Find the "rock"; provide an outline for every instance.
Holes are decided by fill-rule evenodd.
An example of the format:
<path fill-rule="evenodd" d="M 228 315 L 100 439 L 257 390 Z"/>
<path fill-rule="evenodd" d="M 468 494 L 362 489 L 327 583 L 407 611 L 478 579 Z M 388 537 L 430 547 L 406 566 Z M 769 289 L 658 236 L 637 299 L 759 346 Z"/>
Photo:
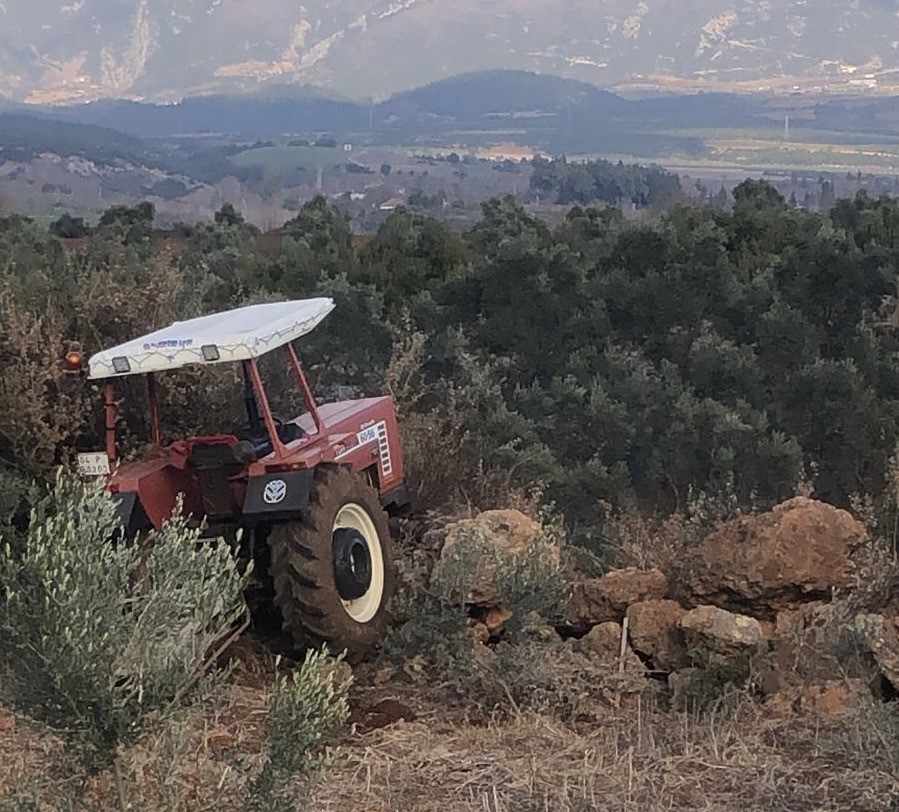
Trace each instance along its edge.
<path fill-rule="evenodd" d="M 646 571 L 634 568 L 610 571 L 599 578 L 584 580 L 575 584 L 568 612 L 568 620 L 571 626 L 582 631 L 603 623 L 621 621 L 630 605 L 649 600 L 658 600 L 664 598 L 668 590 L 667 577 L 659 570 L 655 569 Z"/>
<path fill-rule="evenodd" d="M 469 604 L 488 607 L 496 605 L 495 572 L 499 562 L 524 552 L 533 544 L 544 538 L 540 524 L 516 510 L 495 510 L 482 513 L 473 518 L 462 519 L 427 533 L 425 541 L 429 544 L 435 545 L 434 534 L 442 536 L 441 552 L 432 577 L 439 577 L 451 568 L 460 569 L 471 581 L 468 594 L 461 596 Z M 558 558 L 558 549 L 547 540 L 551 554 Z"/>
<path fill-rule="evenodd" d="M 720 655 L 727 657 L 758 649 L 766 642 L 759 622 L 753 618 L 732 613 L 714 606 L 701 606 L 686 613 L 680 620 L 678 624 L 685 636 L 687 646 L 691 653 L 696 652 Z"/>
<path fill-rule="evenodd" d="M 512 612 L 498 607 L 495 607 L 488 610 L 483 616 L 482 621 L 492 635 L 504 629 L 509 620 L 512 618 Z"/>
<path fill-rule="evenodd" d="M 622 625 L 612 622 L 607 622 L 594 627 L 579 643 L 577 649 L 596 663 L 611 671 L 621 671 L 621 651 Z M 629 645 L 625 644 L 624 663 L 623 671 L 627 674 L 642 674 L 646 671 L 643 663 Z"/>
<path fill-rule="evenodd" d="M 829 680 L 821 684 L 798 686 L 772 695 L 765 703 L 765 708 L 771 713 L 778 716 L 797 714 L 812 716 L 826 720 L 840 720 L 855 713 L 863 704 L 868 695 L 865 683 L 858 679 Z"/>
<path fill-rule="evenodd" d="M 683 631 L 677 625 L 687 611 L 675 601 L 667 600 L 649 600 L 634 604 L 627 609 L 628 633 L 632 648 L 650 660 L 655 670 L 671 672 L 689 665 L 690 661 L 686 648 Z"/>
<path fill-rule="evenodd" d="M 800 710 L 823 719 L 837 720 L 851 715 L 859 710 L 870 695 L 863 680 L 856 679 L 832 680 L 820 685 L 813 685 L 805 686 L 800 695 Z"/>
<path fill-rule="evenodd" d="M 16 726 L 16 719 L 11 715 L 0 713 L 0 732 L 11 732 L 15 730 Z"/>
<path fill-rule="evenodd" d="M 834 654 L 833 631 L 844 621 L 833 616 L 833 605 L 821 602 L 811 603 L 794 610 L 783 611 L 778 614 L 775 630 L 772 640 L 772 673 L 767 675 L 772 679 L 762 687 L 768 694 L 782 691 L 788 686 L 812 684 L 823 684 L 846 676 L 846 670 L 851 664 L 844 662 Z"/>
<path fill-rule="evenodd" d="M 584 653 L 589 654 L 592 658 L 609 662 L 617 661 L 620 652 L 622 628 L 619 624 L 612 622 L 607 622 L 594 627 L 580 642 L 579 649 Z"/>
<path fill-rule="evenodd" d="M 349 718 L 350 723 L 354 725 L 357 731 L 362 734 L 393 725 L 401 721 L 414 722 L 417 716 L 409 707 L 394 699 L 384 699 L 367 709 L 355 709 Z"/>
<path fill-rule="evenodd" d="M 899 633 L 895 624 L 892 620 L 876 614 L 858 615 L 855 620 L 855 627 L 881 674 L 892 685 L 895 690 L 899 690 Z"/>
<path fill-rule="evenodd" d="M 472 638 L 478 643 L 485 644 L 489 642 L 491 636 L 489 628 L 482 622 L 472 620 L 469 621 L 468 630 Z"/>
<path fill-rule="evenodd" d="M 725 524 L 708 536 L 697 549 L 695 560 L 686 579 L 683 598 L 690 604 L 712 604 L 734 611 L 773 621 L 778 612 L 818 600 L 829 600 L 834 590 L 851 589 L 856 579 L 850 556 L 867 538 L 864 526 L 845 511 L 824 503 L 804 498 L 796 498 L 778 506 L 768 513 L 741 518 Z"/>

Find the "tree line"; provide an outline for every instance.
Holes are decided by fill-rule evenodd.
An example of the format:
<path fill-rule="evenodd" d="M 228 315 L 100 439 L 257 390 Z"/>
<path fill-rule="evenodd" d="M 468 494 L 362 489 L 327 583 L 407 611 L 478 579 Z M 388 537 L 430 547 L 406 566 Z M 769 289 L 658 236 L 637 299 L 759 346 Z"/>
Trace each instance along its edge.
<path fill-rule="evenodd" d="M 181 318 L 272 298 L 335 297 L 339 309 L 300 346 L 324 397 L 377 392 L 389 381 L 407 425 L 427 428 L 410 441 L 413 469 L 439 465 L 442 454 L 461 454 L 523 486 L 538 485 L 574 528 L 590 535 L 611 509 L 636 502 L 650 509 L 675 509 L 699 492 L 728 493 L 744 503 L 770 504 L 792 494 L 800 480 L 811 481 L 818 496 L 839 503 L 883 489 L 899 434 L 899 367 L 896 302 L 899 255 L 899 202 L 860 195 L 821 214 L 791 208 L 773 186 L 749 180 L 737 188 L 730 208 L 677 206 L 653 223 L 630 223 L 616 210 L 574 206 L 560 225 L 551 228 L 510 199 L 486 201 L 480 222 L 465 233 L 454 233 L 434 218 L 402 209 L 392 214 L 369 241 L 358 241 L 346 216 L 320 197 L 308 203 L 284 226 L 281 250 L 274 259 L 261 251 L 255 230 L 228 206 L 212 223 L 190 226 L 179 252 L 152 240 L 152 207 L 111 209 L 75 250 L 66 250 L 50 232 L 20 215 L 0 219 L 0 457 L 4 472 L 0 504 L 10 514 L 26 479 L 42 476 L 72 450 L 101 442 L 99 398 L 90 385 L 63 376 L 58 362 L 68 340 L 80 340 L 89 353 Z M 230 419 L 225 397 L 238 385 L 222 373 L 186 372 L 166 388 L 165 417 L 175 433 Z M 459 471 L 438 479 L 447 500 L 463 494 L 468 484 L 453 458 L 443 467 Z M 125 414 L 126 435 L 140 438 L 146 416 L 137 407 Z"/>
<path fill-rule="evenodd" d="M 601 203 L 616 205 L 628 203 L 638 208 L 652 207 L 662 210 L 684 199 L 679 177 L 659 167 L 652 166 L 628 165 L 601 160 L 568 162 L 564 157 L 550 160 L 538 157 L 532 161 L 533 170 L 530 182 L 531 195 L 553 200 L 562 205 L 587 205 Z"/>

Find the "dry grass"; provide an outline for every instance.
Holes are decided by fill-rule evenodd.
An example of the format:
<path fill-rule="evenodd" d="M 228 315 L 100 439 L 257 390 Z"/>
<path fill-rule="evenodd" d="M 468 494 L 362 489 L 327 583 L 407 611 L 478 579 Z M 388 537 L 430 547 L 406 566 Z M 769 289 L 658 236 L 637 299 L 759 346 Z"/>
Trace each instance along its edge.
<path fill-rule="evenodd" d="M 233 685 L 217 706 L 207 712 L 185 711 L 181 717 L 158 732 L 152 733 L 122 753 L 122 778 L 130 812 L 197 812 L 203 810 L 236 808 L 247 780 L 257 766 L 266 715 L 266 692 L 243 685 Z M 11 728 L 7 720 L 0 728 L 0 809 L 19 809 L 17 798 L 30 798 L 38 810 L 88 809 L 113 811 L 122 809 L 113 773 L 109 769 L 85 781 L 82 799 L 77 801 L 83 781 L 62 741 L 51 733 L 17 719 Z M 12 719 L 0 711 L 0 721 Z"/>
<path fill-rule="evenodd" d="M 57 782 L 65 781 L 68 775 L 64 742 L 60 739 L 47 733 L 27 721 L 6 712 L 0 707 L 0 809 L 5 809 L 4 800 L 12 793 L 28 788 L 38 797 L 42 796 L 43 785 L 52 785 Z"/>
<path fill-rule="evenodd" d="M 628 697 L 617 707 L 604 705 L 590 721 L 561 722 L 551 714 L 524 713 L 475 724 L 448 706 L 439 686 L 391 681 L 362 688 L 356 699 L 367 703 L 387 694 L 413 705 L 419 720 L 351 737 L 330 753 L 329 764 L 310 809 L 323 812 L 582 812 L 589 810 L 732 812 L 736 810 L 853 810 L 861 812 L 894 810 L 899 799 L 899 718 L 894 707 L 873 704 L 838 720 L 791 714 L 783 717 L 746 694 L 735 703 L 703 714 L 669 712 L 651 700 Z M 235 809 L 258 755 L 265 710 L 264 691 L 235 685 L 219 709 L 209 714 L 186 717 L 182 726 L 129 750 L 124 760 L 130 811 Z M 60 791 L 67 778 L 66 759 L 61 743 L 18 722 L 13 730 L 0 730 L 0 791 L 30 787 L 40 809 L 68 809 Z M 113 810 L 121 809 L 111 774 L 92 780 L 82 809 Z"/>
<path fill-rule="evenodd" d="M 734 710 L 699 717 L 636 707 L 626 714 L 610 711 L 604 723 L 579 732 L 547 716 L 528 715 L 486 727 L 415 723 L 380 731 L 338 750 L 316 800 L 316 810 L 369 810 L 373 812 L 585 812 L 589 810 L 721 810 L 892 810 L 899 795 L 899 783 L 890 754 L 882 751 L 878 760 L 867 749 L 853 750 L 848 743 L 871 723 L 862 717 L 828 727 L 818 720 L 772 719 L 764 709 L 747 700 Z"/>
<path fill-rule="evenodd" d="M 209 713 L 190 712 L 173 724 L 128 750 L 123 760 L 124 782 L 128 790 L 130 812 L 154 812 L 163 809 L 171 812 L 237 808 L 248 778 L 258 766 L 263 727 L 267 713 L 266 692 L 244 686 L 231 686 L 228 695 Z M 88 804 L 95 804 L 98 809 L 119 810 L 113 775 L 107 771 L 94 780 L 88 792 Z"/>

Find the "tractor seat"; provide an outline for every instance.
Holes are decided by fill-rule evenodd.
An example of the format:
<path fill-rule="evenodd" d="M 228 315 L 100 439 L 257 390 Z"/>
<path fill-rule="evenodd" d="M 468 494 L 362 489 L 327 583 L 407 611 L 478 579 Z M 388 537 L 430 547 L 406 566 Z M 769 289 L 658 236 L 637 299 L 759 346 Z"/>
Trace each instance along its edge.
<path fill-rule="evenodd" d="M 245 430 L 238 435 L 239 440 L 251 443 L 256 458 L 260 459 L 272 453 L 273 449 L 270 437 L 266 429 L 262 427 L 257 431 Z M 283 422 L 278 424 L 277 429 L 278 437 L 282 443 L 287 444 L 306 437 L 306 433 L 298 424 L 290 422 Z"/>

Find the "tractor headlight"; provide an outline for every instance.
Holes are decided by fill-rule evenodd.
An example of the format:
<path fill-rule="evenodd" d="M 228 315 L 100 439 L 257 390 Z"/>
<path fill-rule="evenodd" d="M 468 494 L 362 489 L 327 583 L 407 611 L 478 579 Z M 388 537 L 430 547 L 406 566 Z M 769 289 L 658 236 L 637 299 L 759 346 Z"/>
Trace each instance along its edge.
<path fill-rule="evenodd" d="M 220 360 L 220 353 L 216 345 L 204 345 L 201 350 L 204 360 L 208 362 L 214 362 Z"/>
<path fill-rule="evenodd" d="M 116 373 L 121 374 L 129 373 L 131 370 L 130 363 L 127 357 L 122 356 L 112 358 L 113 369 Z"/>

